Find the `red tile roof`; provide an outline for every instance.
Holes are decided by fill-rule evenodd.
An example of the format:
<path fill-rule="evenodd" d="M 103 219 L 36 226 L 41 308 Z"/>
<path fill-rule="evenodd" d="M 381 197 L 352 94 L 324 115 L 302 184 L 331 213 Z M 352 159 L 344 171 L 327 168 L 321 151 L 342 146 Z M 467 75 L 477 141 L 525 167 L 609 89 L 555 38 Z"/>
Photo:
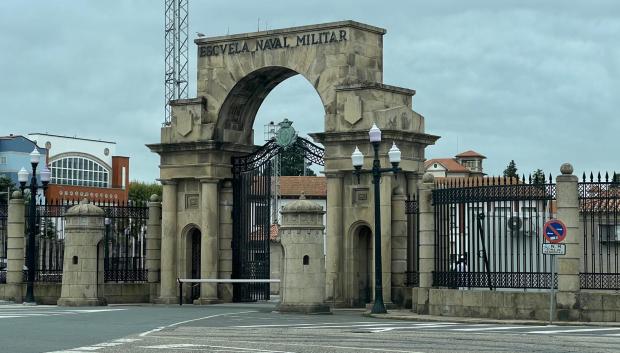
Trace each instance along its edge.
<path fill-rule="evenodd" d="M 281 197 L 293 197 L 297 198 L 304 192 L 305 196 L 311 198 L 326 198 L 327 195 L 326 178 L 321 176 L 280 176 L 280 193 Z"/>
<path fill-rule="evenodd" d="M 469 171 L 466 167 L 462 165 L 455 160 L 450 158 L 440 158 L 436 159 L 432 159 L 425 161 L 425 168 L 427 168 L 432 164 L 436 163 L 442 165 L 449 172 L 463 172 L 468 173 Z"/>
<path fill-rule="evenodd" d="M 456 157 L 462 158 L 463 157 L 476 157 L 484 159 L 486 159 L 487 158 L 483 155 L 479 154 L 479 153 L 472 150 L 468 150 L 468 151 L 463 152 L 455 156 Z"/>

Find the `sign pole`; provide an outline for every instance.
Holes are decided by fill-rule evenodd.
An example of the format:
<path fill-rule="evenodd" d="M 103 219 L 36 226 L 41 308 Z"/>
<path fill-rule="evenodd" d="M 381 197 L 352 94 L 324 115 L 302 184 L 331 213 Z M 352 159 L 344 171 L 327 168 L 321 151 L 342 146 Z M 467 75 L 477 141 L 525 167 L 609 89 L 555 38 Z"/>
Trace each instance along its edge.
<path fill-rule="evenodd" d="M 554 304 L 555 294 L 555 273 L 556 255 L 550 255 L 551 257 L 551 264 L 550 297 L 550 310 L 549 324 L 552 325 L 553 323 L 554 310 L 555 306 Z"/>

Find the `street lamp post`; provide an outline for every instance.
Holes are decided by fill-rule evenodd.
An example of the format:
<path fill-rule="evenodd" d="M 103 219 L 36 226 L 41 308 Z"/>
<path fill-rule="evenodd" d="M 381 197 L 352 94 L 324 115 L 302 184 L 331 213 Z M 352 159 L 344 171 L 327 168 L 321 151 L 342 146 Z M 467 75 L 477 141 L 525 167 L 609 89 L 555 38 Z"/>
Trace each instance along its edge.
<path fill-rule="evenodd" d="M 27 284 L 25 303 L 35 304 L 33 285 L 35 278 L 35 268 L 36 264 L 35 260 L 36 208 L 36 196 L 39 188 L 36 174 L 36 170 L 41 156 L 36 147 L 30 154 L 32 173 L 30 180 L 30 186 L 25 186 L 29 176 L 28 171 L 22 167 L 18 174 L 18 178 L 22 194 L 27 187 L 30 191 L 29 211 L 28 224 L 28 238 L 26 260 L 26 265 L 28 269 Z M 45 191 L 50 179 L 50 172 L 45 162 L 40 173 L 41 183 Z"/>
<path fill-rule="evenodd" d="M 388 152 L 388 158 L 393 167 L 385 168 L 381 168 L 379 157 L 379 147 L 381 140 L 381 131 L 374 123 L 369 132 L 369 138 L 374 150 L 374 158 L 371 170 L 362 170 L 364 156 L 357 146 L 351 156 L 354 172 L 358 179 L 358 184 L 360 174 L 365 173 L 371 173 L 373 178 L 374 190 L 374 207 L 375 229 L 374 233 L 375 237 L 375 297 L 374 304 L 371 310 L 372 313 L 387 313 L 383 299 L 382 276 L 381 234 L 380 195 L 380 181 L 382 173 L 397 173 L 402 169 L 398 166 L 401 160 L 401 153 L 394 143 Z"/>

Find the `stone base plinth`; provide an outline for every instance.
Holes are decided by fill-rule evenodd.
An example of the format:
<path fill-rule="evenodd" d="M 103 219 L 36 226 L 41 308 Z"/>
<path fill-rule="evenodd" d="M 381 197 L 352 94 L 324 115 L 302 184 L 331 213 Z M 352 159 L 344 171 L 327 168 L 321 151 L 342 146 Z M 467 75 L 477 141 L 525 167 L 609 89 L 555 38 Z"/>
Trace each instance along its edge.
<path fill-rule="evenodd" d="M 325 304 L 287 304 L 281 303 L 276 310 L 283 313 L 293 313 L 316 314 L 332 314 L 330 306 Z"/>
<path fill-rule="evenodd" d="M 384 302 L 384 305 L 386 309 L 390 310 L 399 309 L 400 307 L 392 302 Z M 365 306 L 366 310 L 371 311 L 374 305 L 374 302 L 370 302 L 372 303 L 367 303 Z"/>
<path fill-rule="evenodd" d="M 200 299 L 195 299 L 193 302 L 194 305 L 202 305 L 219 304 L 223 303 L 223 301 L 219 299 L 215 298 L 198 298 Z"/>
<path fill-rule="evenodd" d="M 177 297 L 158 297 L 160 298 L 156 298 L 153 302 L 156 304 L 178 304 L 179 302 L 179 298 Z"/>
<path fill-rule="evenodd" d="M 107 301 L 103 298 L 60 298 L 57 302 L 58 307 L 59 306 L 78 307 L 83 306 L 107 306 Z"/>

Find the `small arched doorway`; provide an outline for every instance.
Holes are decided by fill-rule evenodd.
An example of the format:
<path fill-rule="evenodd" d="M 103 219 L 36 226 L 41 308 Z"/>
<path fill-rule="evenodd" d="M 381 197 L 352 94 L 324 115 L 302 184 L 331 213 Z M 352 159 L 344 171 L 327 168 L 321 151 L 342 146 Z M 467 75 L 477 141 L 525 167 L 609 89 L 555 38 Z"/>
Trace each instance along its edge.
<path fill-rule="evenodd" d="M 190 272 L 190 278 L 195 279 L 201 279 L 201 232 L 198 228 L 194 228 L 189 232 L 190 248 L 191 259 Z M 193 284 L 192 287 L 190 300 L 192 301 L 200 298 L 200 284 Z"/>
<path fill-rule="evenodd" d="M 372 231 L 367 225 L 360 225 L 355 232 L 355 251 L 355 284 L 357 292 L 357 306 L 364 306 L 367 304 L 372 302 L 372 290 L 371 292 L 372 283 L 371 276 L 372 272 L 371 268 L 372 264 Z"/>

